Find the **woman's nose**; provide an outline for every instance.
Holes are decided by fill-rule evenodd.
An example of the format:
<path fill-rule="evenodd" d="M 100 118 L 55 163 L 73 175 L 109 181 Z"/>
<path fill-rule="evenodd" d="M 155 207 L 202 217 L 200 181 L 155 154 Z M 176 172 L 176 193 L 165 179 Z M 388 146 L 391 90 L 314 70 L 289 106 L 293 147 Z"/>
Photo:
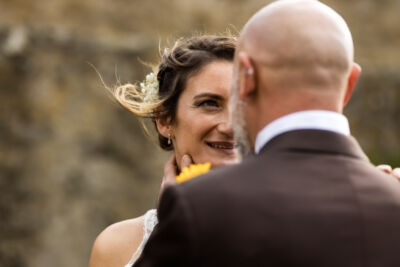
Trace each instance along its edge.
<path fill-rule="evenodd" d="M 233 138 L 234 134 L 233 130 L 232 121 L 229 115 L 226 115 L 218 124 L 217 129 L 221 134 L 225 135 L 230 138 Z"/>

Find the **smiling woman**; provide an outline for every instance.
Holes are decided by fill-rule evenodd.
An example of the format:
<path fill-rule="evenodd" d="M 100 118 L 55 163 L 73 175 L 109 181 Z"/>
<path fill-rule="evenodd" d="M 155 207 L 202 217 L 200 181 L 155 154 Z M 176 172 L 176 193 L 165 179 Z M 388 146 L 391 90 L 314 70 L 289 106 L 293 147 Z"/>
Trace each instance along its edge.
<path fill-rule="evenodd" d="M 177 116 L 175 124 L 171 126 L 159 126 L 160 132 L 172 132 L 175 146 L 174 149 L 177 159 L 181 158 L 185 154 L 189 154 L 195 163 L 209 162 L 215 167 L 229 164 L 236 163 L 238 158 L 236 152 L 232 126 L 229 121 L 229 106 L 230 86 L 232 74 L 232 63 L 225 60 L 220 60 L 208 64 L 197 74 L 188 79 L 186 87 L 178 101 Z"/>
<path fill-rule="evenodd" d="M 162 187 L 167 184 L 174 183 L 175 175 L 185 166 L 191 163 L 211 163 L 212 168 L 237 163 L 239 158 L 229 117 L 230 112 L 229 107 L 234 55 L 236 43 L 235 39 L 229 37 L 203 36 L 177 42 L 173 48 L 165 50 L 161 62 L 152 74 L 147 75 L 146 80 L 138 85 L 128 84 L 114 88 L 114 95 L 121 104 L 138 116 L 148 118 L 152 120 L 158 135 L 159 145 L 163 150 L 173 150 L 174 153 L 165 165 Z M 90 267 L 118 266 L 131 265 L 138 258 L 149 236 L 157 222 L 157 215 L 155 210 L 150 210 L 143 216 L 114 224 L 105 229 L 98 237 L 93 247 L 90 262 Z"/>

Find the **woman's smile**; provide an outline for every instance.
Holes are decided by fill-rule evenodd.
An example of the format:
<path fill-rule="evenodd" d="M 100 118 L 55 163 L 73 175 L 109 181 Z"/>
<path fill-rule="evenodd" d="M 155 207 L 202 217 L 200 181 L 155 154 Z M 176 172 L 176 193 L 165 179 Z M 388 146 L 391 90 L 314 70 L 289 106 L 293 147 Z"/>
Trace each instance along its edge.
<path fill-rule="evenodd" d="M 229 154 L 233 154 L 237 153 L 236 149 L 236 145 L 235 142 L 231 141 L 207 141 L 205 142 L 207 146 L 219 152 Z"/>

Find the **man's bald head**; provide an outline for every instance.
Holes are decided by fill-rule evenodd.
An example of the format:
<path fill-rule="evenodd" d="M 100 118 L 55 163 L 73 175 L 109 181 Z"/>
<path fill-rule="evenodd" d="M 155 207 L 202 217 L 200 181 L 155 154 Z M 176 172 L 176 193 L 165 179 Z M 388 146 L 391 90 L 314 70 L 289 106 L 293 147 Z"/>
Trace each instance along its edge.
<path fill-rule="evenodd" d="M 351 34 L 344 20 L 331 8 L 315 0 L 279 0 L 267 6 L 254 15 L 244 27 L 240 40 L 239 51 L 245 51 L 254 62 L 272 73 L 276 79 L 282 78 L 282 82 L 276 81 L 279 87 L 290 87 L 313 86 L 326 88 L 330 86 L 343 87 L 348 72 L 353 62 L 353 44 Z"/>
<path fill-rule="evenodd" d="M 361 70 L 359 66 L 353 62 L 353 43 L 350 31 L 342 17 L 329 7 L 315 0 L 280 0 L 268 5 L 253 16 L 245 26 L 242 32 L 235 58 L 234 80 L 232 98 L 234 117 L 239 118 L 234 125 L 236 129 L 235 134 L 243 132 L 242 136 L 248 136 L 248 143 L 253 144 L 257 133 L 266 125 L 278 118 L 294 112 L 306 110 L 327 110 L 337 112 L 341 112 L 351 95 Z"/>

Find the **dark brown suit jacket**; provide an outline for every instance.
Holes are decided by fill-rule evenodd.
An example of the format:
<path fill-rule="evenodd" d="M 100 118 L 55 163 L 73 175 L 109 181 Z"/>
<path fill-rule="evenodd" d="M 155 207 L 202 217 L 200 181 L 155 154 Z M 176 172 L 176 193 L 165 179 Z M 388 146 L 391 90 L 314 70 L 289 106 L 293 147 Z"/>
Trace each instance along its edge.
<path fill-rule="evenodd" d="M 220 169 L 180 185 L 168 188 L 163 195 L 159 208 L 159 223 L 146 246 L 141 257 L 134 266 L 210 266 L 255 266 L 382 267 L 400 267 L 400 184 L 393 178 L 379 171 L 369 163 L 366 157 L 353 138 L 327 131 L 311 130 L 299 130 L 285 133 L 276 137 L 265 145 L 259 155 L 239 165 Z"/>

